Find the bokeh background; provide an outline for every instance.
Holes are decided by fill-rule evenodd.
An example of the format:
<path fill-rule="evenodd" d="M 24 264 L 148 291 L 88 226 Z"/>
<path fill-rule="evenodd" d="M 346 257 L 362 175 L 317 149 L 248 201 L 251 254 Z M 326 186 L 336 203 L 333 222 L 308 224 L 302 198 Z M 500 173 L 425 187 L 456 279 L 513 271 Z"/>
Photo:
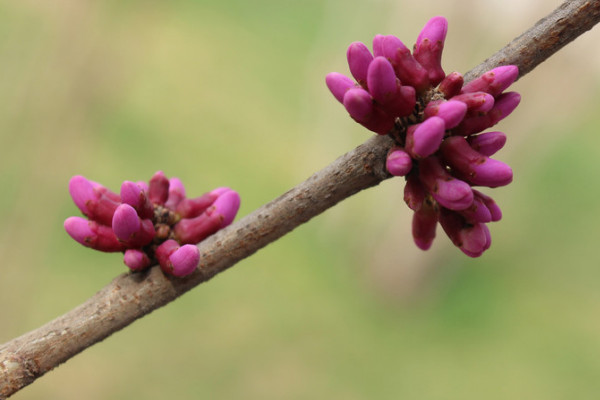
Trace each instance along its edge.
<path fill-rule="evenodd" d="M 402 180 L 394 179 L 352 197 L 207 283 L 80 354 L 15 395 L 14 399 L 397 399 L 545 399 L 596 398 L 600 390 L 600 266 L 598 252 L 600 217 L 600 116 L 598 112 L 600 81 L 599 29 L 590 31 L 513 86 L 523 95 L 522 105 L 498 128 L 508 133 L 509 143 L 497 156 L 513 166 L 516 180 L 510 186 L 489 191 L 504 210 L 504 219 L 492 225 L 493 246 L 481 259 L 469 259 L 452 246 L 441 231 L 430 252 L 417 251 L 410 238 L 410 213 L 402 200 Z M 33 329 L 80 304 L 124 270 L 120 255 L 95 253 L 75 243 L 62 230 L 63 219 L 78 212 L 68 196 L 67 181 L 77 173 L 117 190 L 122 180 L 148 179 L 158 168 L 183 180 L 192 196 L 225 184 L 242 193 L 241 216 L 268 202 L 368 138 L 370 133 L 353 123 L 323 84 L 329 71 L 346 72 L 345 49 L 355 39 L 369 43 L 376 33 L 395 34 L 411 45 L 425 21 L 433 15 L 446 15 L 450 25 L 444 60 L 445 71 L 467 71 L 556 7 L 559 0 L 392 0 L 176 0 L 170 1 L 0 0 L 0 343 Z"/>

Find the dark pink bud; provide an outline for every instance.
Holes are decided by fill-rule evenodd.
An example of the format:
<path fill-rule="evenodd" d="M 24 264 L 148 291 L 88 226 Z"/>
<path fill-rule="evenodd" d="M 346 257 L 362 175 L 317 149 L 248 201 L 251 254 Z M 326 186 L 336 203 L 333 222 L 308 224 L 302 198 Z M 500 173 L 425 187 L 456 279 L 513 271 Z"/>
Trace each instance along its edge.
<path fill-rule="evenodd" d="M 419 176 L 422 183 L 440 205 L 451 210 L 463 210 L 469 207 L 473 201 L 473 192 L 471 188 L 467 183 L 453 177 L 448 173 L 437 157 L 431 156 L 420 161 L 419 166 Z"/>
<path fill-rule="evenodd" d="M 110 225 L 114 211 L 118 205 L 118 200 L 114 201 L 120 197 L 96 182 L 90 181 L 83 177 L 78 175 L 71 178 L 69 185 L 69 191 L 73 200 L 76 205 L 89 219 L 94 220 L 104 225 Z"/>
<path fill-rule="evenodd" d="M 413 215 L 412 226 L 412 233 L 415 244 L 422 250 L 428 250 L 431 246 L 435 237 L 438 218 L 438 211 L 434 206 L 426 201 Z"/>
<path fill-rule="evenodd" d="M 354 88 L 347 91 L 344 96 L 343 103 L 346 109 L 352 118 L 368 129 L 382 135 L 388 133 L 394 126 L 394 118 L 386 114 L 380 109 L 376 107 L 370 94 L 365 90 L 361 88 Z"/>
<path fill-rule="evenodd" d="M 147 254 L 143 251 L 138 249 L 127 249 L 124 254 L 124 264 L 128 267 L 133 271 L 140 271 L 145 269 L 151 265 L 151 261 Z"/>
<path fill-rule="evenodd" d="M 144 190 L 147 194 L 149 190 L 149 186 L 147 182 L 143 181 L 136 181 L 138 182 L 134 182 Z"/>
<path fill-rule="evenodd" d="M 505 118 L 513 112 L 520 103 L 521 97 L 519 93 L 515 92 L 506 92 L 496 97 L 493 109 L 489 112 L 494 114 L 494 124 Z"/>
<path fill-rule="evenodd" d="M 503 186 L 509 184 L 512 180 L 513 174 L 511 168 L 507 165 L 501 162 L 487 157 L 473 149 L 468 143 L 465 138 L 458 136 L 453 136 L 446 139 L 442 145 L 440 150 L 445 162 L 463 177 L 473 184 L 494 187 Z"/>
<path fill-rule="evenodd" d="M 485 205 L 489 211 L 491 215 L 491 221 L 494 222 L 501 220 L 502 216 L 501 210 L 495 201 L 490 197 L 476 190 L 473 190 L 475 197 L 482 201 Z"/>
<path fill-rule="evenodd" d="M 183 218 L 174 226 L 173 231 L 178 241 L 183 244 L 195 244 L 200 242 L 209 236 L 221 229 L 222 218 L 219 214 L 208 211 L 214 208 L 210 207 L 209 209 L 199 216 L 192 218 Z"/>
<path fill-rule="evenodd" d="M 379 57 L 373 58 L 373 60 L 369 66 L 366 76 L 366 80 L 369 92 L 376 101 L 382 104 L 391 103 L 397 95 L 397 88 L 398 90 L 397 79 L 393 67 L 389 61 L 384 57 Z"/>
<path fill-rule="evenodd" d="M 518 77 L 518 67 L 511 65 L 498 67 L 486 72 L 481 76 L 463 86 L 462 92 L 465 93 L 481 91 L 486 92 L 495 97 L 499 95 L 515 81 Z"/>
<path fill-rule="evenodd" d="M 186 194 L 185 188 L 183 184 L 179 178 L 174 177 L 169 180 L 169 189 L 168 194 L 169 192 L 168 198 L 165 204 L 166 207 L 172 210 L 175 210 L 178 204 L 185 198 Z"/>
<path fill-rule="evenodd" d="M 436 116 L 444 120 L 445 125 L 445 129 L 451 129 L 457 126 L 465 116 L 467 111 L 467 105 L 463 102 L 452 100 L 447 101 L 431 101 L 426 107 L 424 111 L 426 118 Z"/>
<path fill-rule="evenodd" d="M 447 210 L 442 210 L 440 217 L 440 222 L 444 230 L 455 246 L 459 247 L 462 252 L 471 257 L 478 257 L 491 246 L 491 236 L 489 230 L 485 224 L 481 223 L 470 224 L 460 215 L 454 212 Z"/>
<path fill-rule="evenodd" d="M 482 154 L 486 156 L 491 156 L 501 149 L 505 145 L 506 141 L 506 135 L 502 132 L 497 131 L 493 131 L 470 136 L 467 139 L 468 142 L 473 149 Z"/>
<path fill-rule="evenodd" d="M 190 199 L 183 199 L 178 205 L 176 209 L 176 213 L 183 218 L 191 218 L 196 217 L 200 215 L 210 207 L 218 197 L 218 193 L 209 192 L 199 197 Z"/>
<path fill-rule="evenodd" d="M 154 208 L 146 193 L 139 184 L 129 181 L 124 181 L 121 187 L 120 193 L 123 203 L 127 204 L 133 207 L 141 218 L 151 218 L 154 214 Z"/>
<path fill-rule="evenodd" d="M 199 249 L 195 245 L 187 244 L 174 251 L 169 257 L 170 274 L 177 277 L 183 277 L 189 275 L 195 271 L 199 264 L 200 258 L 200 254 Z"/>
<path fill-rule="evenodd" d="M 68 217 L 64 223 L 64 228 L 71 237 L 79 243 L 87 247 L 104 252 L 116 252 L 124 250 L 125 246 L 121 243 L 119 241 L 110 227 L 100 224 L 95 221 L 88 220 L 80 217 Z"/>
<path fill-rule="evenodd" d="M 443 17 L 439 16 L 433 18 L 428 21 L 418 37 L 414 49 L 414 58 L 427 70 L 429 80 L 432 86 L 436 86 L 444 79 L 445 75 L 441 65 L 441 58 L 448 25 L 447 20 Z"/>
<path fill-rule="evenodd" d="M 408 153 L 414 158 L 419 159 L 427 157 L 437 151 L 444 137 L 445 131 L 444 119 L 434 116 L 427 119 L 422 123 L 409 126 L 407 130 L 405 148 Z"/>
<path fill-rule="evenodd" d="M 490 211 L 480 197 L 477 196 L 475 190 L 473 190 L 474 196 L 473 204 L 466 209 L 458 212 L 469 222 L 472 223 L 486 223 L 492 221 L 492 216 Z"/>
<path fill-rule="evenodd" d="M 394 67 L 397 76 L 403 85 L 408 85 L 413 86 L 418 93 L 425 91 L 430 87 L 427 70 L 417 62 L 408 49 L 398 38 L 392 35 L 383 36 L 378 34 L 374 39 L 373 44 L 375 56 L 382 56 L 388 59 Z"/>
<path fill-rule="evenodd" d="M 133 207 L 128 204 L 121 204 L 115 211 L 112 222 L 112 228 L 117 238 L 130 247 L 141 247 L 151 242 L 156 233 L 152 223 L 149 219 L 141 220 Z"/>
<path fill-rule="evenodd" d="M 148 197 L 149 197 L 152 203 L 159 205 L 164 205 L 168 198 L 169 190 L 169 180 L 162 171 L 157 171 L 150 180 L 149 183 Z"/>
<path fill-rule="evenodd" d="M 392 175 L 397 176 L 404 176 L 408 174 L 412 168 L 412 160 L 410 156 L 403 148 L 399 147 L 393 147 L 388 153 L 386 161 L 386 168 Z"/>
<path fill-rule="evenodd" d="M 71 178 L 68 186 L 70 194 L 75 204 L 81 211 L 85 215 L 89 215 L 89 210 L 86 205 L 90 202 L 96 201 L 99 196 L 95 190 L 94 191 L 94 186 L 91 181 L 80 175 L 76 175 Z"/>
<path fill-rule="evenodd" d="M 420 180 L 416 175 L 413 174 L 408 176 L 404 190 L 404 200 L 410 209 L 417 211 L 422 205 L 425 200 L 427 194 Z"/>
<path fill-rule="evenodd" d="M 474 112 L 486 112 L 490 111 L 493 107 L 495 101 L 493 96 L 487 93 L 483 92 L 473 92 L 471 93 L 466 93 L 457 95 L 453 97 L 452 96 L 452 100 L 460 101 L 466 104 L 469 111 Z"/>
<path fill-rule="evenodd" d="M 327 86 L 336 99 L 341 103 L 343 103 L 343 98 L 345 93 L 350 89 L 356 87 L 356 83 L 348 77 L 342 74 L 335 72 L 331 72 L 326 77 L 326 82 Z"/>
<path fill-rule="evenodd" d="M 212 207 L 214 207 L 214 213 L 222 216 L 221 229 L 232 223 L 239 209 L 241 201 L 239 194 L 232 190 L 230 190 L 221 194 L 213 204 Z"/>
<path fill-rule="evenodd" d="M 373 51 L 375 57 L 382 56 L 386 58 L 391 61 L 395 56 L 396 53 L 399 48 L 407 48 L 400 39 L 392 35 L 376 35 L 373 40 Z"/>
<path fill-rule="evenodd" d="M 455 135 L 467 136 L 473 134 L 478 133 L 494 125 L 507 116 L 517 107 L 520 101 L 520 95 L 515 92 L 507 92 L 498 96 L 495 100 L 494 106 L 489 112 L 480 114 L 473 116 L 467 116 L 457 127 L 452 130 L 452 134 Z"/>
<path fill-rule="evenodd" d="M 464 82 L 464 78 L 460 73 L 456 72 L 452 72 L 445 77 L 439 85 L 438 89 L 443 93 L 445 98 L 449 99 L 454 96 L 459 94 L 461 89 Z"/>
<path fill-rule="evenodd" d="M 350 71 L 353 76 L 359 84 L 365 88 L 367 88 L 367 72 L 369 65 L 373 59 L 373 56 L 365 44 L 358 42 L 353 42 L 349 47 L 347 53 L 347 58 Z"/>

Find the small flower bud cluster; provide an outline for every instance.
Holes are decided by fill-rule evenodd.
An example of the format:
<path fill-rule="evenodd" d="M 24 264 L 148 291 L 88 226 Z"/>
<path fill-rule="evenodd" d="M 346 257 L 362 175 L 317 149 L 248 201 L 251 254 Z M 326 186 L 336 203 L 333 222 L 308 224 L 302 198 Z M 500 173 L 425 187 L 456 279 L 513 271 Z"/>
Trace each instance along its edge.
<path fill-rule="evenodd" d="M 105 252 L 124 252 L 124 263 L 133 271 L 142 271 L 157 262 L 166 274 L 181 277 L 191 274 L 199 265 L 200 253 L 196 244 L 232 222 L 240 206 L 240 198 L 237 192 L 223 186 L 196 198 L 187 198 L 184 186 L 178 178 L 168 179 L 162 171 L 158 171 L 148 183 L 125 181 L 121 184 L 120 194 L 116 194 L 100 184 L 79 176 L 72 177 L 69 183 L 69 192 L 75 204 L 87 218 L 77 217 L 70 217 L 65 220 L 64 225 L 66 231 L 75 240 L 86 247 Z"/>
<path fill-rule="evenodd" d="M 412 53 L 396 36 L 377 35 L 373 40 L 373 54 L 363 43 L 355 42 L 350 45 L 347 56 L 350 71 L 356 81 L 336 72 L 327 75 L 326 83 L 335 98 L 342 103 L 355 121 L 380 135 L 389 134 L 398 144 L 387 153 L 386 168 L 393 175 L 406 177 L 405 201 L 414 212 L 412 228 L 413 237 L 418 247 L 426 251 L 432 244 L 438 222 L 454 244 L 471 257 L 479 257 L 491 244 L 490 233 L 486 223 L 501 220 L 501 210 L 491 198 L 476 190 L 472 186 L 499 187 L 512 182 L 513 174 L 509 166 L 490 157 L 504 146 L 506 139 L 504 133 L 495 131 L 483 132 L 510 114 L 520 102 L 520 94 L 504 91 L 518 78 L 518 68 L 512 65 L 497 67 L 465 85 L 461 74 L 454 72 L 446 75 L 441 66 L 441 57 L 447 30 L 447 20 L 442 17 L 433 17 L 425 26 L 418 37 Z"/>

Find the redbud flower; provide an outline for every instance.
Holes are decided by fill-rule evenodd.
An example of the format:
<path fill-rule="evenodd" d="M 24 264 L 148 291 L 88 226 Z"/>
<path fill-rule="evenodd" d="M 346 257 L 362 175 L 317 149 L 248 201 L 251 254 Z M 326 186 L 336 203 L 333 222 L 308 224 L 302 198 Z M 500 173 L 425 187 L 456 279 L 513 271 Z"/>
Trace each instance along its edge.
<path fill-rule="evenodd" d="M 414 212 L 412 230 L 414 241 L 418 247 L 425 250 L 432 245 L 438 221 L 452 242 L 466 254 L 473 257 L 480 256 L 491 244 L 490 232 L 486 224 L 500 220 L 502 216 L 500 209 L 490 197 L 474 189 L 473 186 L 496 187 L 506 185 L 513 180 L 513 172 L 509 166 L 490 157 L 503 147 L 506 141 L 506 134 L 496 131 L 484 132 L 512 113 L 520 101 L 519 93 L 505 91 L 519 76 L 518 68 L 512 65 L 500 66 L 465 84 L 463 76 L 456 71 L 446 75 L 442 67 L 441 58 L 448 27 L 445 17 L 435 17 L 427 22 L 417 38 L 412 54 L 400 39 L 391 35 L 376 35 L 373 40 L 373 52 L 360 42 L 352 43 L 347 53 L 350 72 L 357 82 L 339 73 L 329 73 L 326 78 L 327 85 L 336 99 L 343 103 L 350 116 L 368 129 L 380 135 L 388 134 L 397 142 L 387 154 L 386 168 L 393 176 L 405 176 L 404 200 Z"/>
<path fill-rule="evenodd" d="M 186 276 L 194 272 L 199 263 L 200 255 L 198 247 L 189 244 L 181 246 L 176 241 L 171 239 L 164 242 L 156 248 L 156 254 L 160 267 L 166 273 L 178 277 Z"/>

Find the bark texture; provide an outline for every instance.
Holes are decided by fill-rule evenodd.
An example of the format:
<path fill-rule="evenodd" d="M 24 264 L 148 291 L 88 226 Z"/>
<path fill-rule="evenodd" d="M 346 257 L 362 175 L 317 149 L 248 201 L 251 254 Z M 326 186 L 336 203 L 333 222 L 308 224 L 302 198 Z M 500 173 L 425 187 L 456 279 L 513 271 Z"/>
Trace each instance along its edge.
<path fill-rule="evenodd" d="M 388 136 L 374 136 L 286 193 L 200 243 L 201 264 L 194 274 L 184 279 L 167 277 L 156 267 L 142 273 L 126 273 L 119 276 L 83 304 L 41 327 L 12 340 L 0 346 L 0 400 L 8 397 L 68 359 L 184 293 L 228 268 L 344 199 L 364 189 L 377 185 L 390 176 L 385 169 L 385 157 L 393 142 Z M 466 80 L 471 80 L 488 70 L 499 65 L 516 64 L 522 77 L 566 44 L 594 26 L 600 19 L 600 0 L 576 0 L 564 2 L 560 7 L 484 62 L 466 74 Z"/>

